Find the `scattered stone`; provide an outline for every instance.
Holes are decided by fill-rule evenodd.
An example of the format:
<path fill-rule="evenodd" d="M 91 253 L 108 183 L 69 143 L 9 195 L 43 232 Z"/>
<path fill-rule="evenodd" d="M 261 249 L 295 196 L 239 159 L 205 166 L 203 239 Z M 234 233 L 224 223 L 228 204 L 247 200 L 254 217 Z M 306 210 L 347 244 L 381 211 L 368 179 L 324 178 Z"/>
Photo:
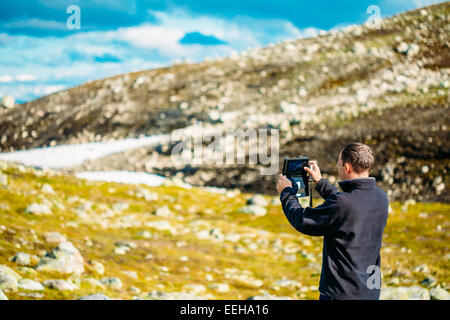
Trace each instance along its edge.
<path fill-rule="evenodd" d="M 122 271 L 123 274 L 129 277 L 134 279 L 138 279 L 139 278 L 137 272 L 128 270 L 124 270 L 126 271 Z"/>
<path fill-rule="evenodd" d="M 138 232 L 137 236 L 141 238 L 148 239 L 152 238 L 152 233 L 148 232 L 150 231 L 144 230 L 139 232 Z"/>
<path fill-rule="evenodd" d="M 159 199 L 159 198 L 158 194 L 150 191 L 146 189 L 139 189 L 136 193 L 136 197 L 140 198 L 144 198 L 147 201 L 155 201 Z"/>
<path fill-rule="evenodd" d="M 411 287 L 394 287 L 396 288 L 388 287 L 381 289 L 380 300 L 430 300 L 430 294 L 428 290 L 417 286 Z"/>
<path fill-rule="evenodd" d="M 15 105 L 15 98 L 10 95 L 5 95 L 2 99 L 0 105 L 2 107 L 9 109 L 14 107 Z"/>
<path fill-rule="evenodd" d="M 435 286 L 437 287 L 432 288 L 429 292 L 432 300 L 450 300 L 450 294 L 444 289 L 439 286 Z"/>
<path fill-rule="evenodd" d="M 183 286 L 183 289 L 193 293 L 195 294 L 202 293 L 206 292 L 206 288 L 204 285 L 200 284 L 187 284 Z"/>
<path fill-rule="evenodd" d="M 261 217 L 261 216 L 265 216 L 267 212 L 266 208 L 260 206 L 254 205 L 249 205 L 240 209 L 240 212 L 247 214 L 253 215 Z"/>
<path fill-rule="evenodd" d="M 41 291 L 45 289 L 42 285 L 42 284 L 36 281 L 29 279 L 20 279 L 17 285 L 18 287 L 19 288 L 24 290 L 35 291 Z"/>
<path fill-rule="evenodd" d="M 210 298 L 214 298 L 211 296 L 199 296 L 191 293 L 181 292 L 166 292 L 156 291 L 152 291 L 147 294 L 147 299 L 154 300 L 204 300 Z"/>
<path fill-rule="evenodd" d="M 172 233 L 172 235 L 176 235 L 177 233 L 176 229 L 171 225 L 169 221 L 165 220 L 156 220 L 152 221 L 149 221 L 145 223 L 146 226 L 162 231 L 168 231 Z"/>
<path fill-rule="evenodd" d="M 428 277 L 421 281 L 421 284 L 426 287 L 432 287 L 436 285 L 437 283 L 437 279 L 432 276 L 428 276 Z"/>
<path fill-rule="evenodd" d="M 225 293 L 229 291 L 230 289 L 229 284 L 225 283 L 214 283 L 209 286 L 209 288 L 221 293 Z"/>
<path fill-rule="evenodd" d="M 118 289 L 122 288 L 123 285 L 120 279 L 116 277 L 108 277 L 100 280 L 101 283 L 105 286 L 111 289 Z"/>
<path fill-rule="evenodd" d="M 361 55 L 366 53 L 367 52 L 366 48 L 363 44 L 359 42 L 355 42 L 354 46 L 353 47 L 353 52 L 358 55 Z"/>
<path fill-rule="evenodd" d="M 95 293 L 97 294 L 93 294 L 81 297 L 79 300 L 112 300 L 112 299 L 105 295 L 101 293 Z"/>
<path fill-rule="evenodd" d="M 283 280 L 279 280 L 274 283 L 275 286 L 284 287 L 297 288 L 301 287 L 301 284 L 298 282 L 293 280 L 287 279 L 281 279 Z"/>
<path fill-rule="evenodd" d="M 9 267 L 5 265 L 0 265 L 0 277 L 3 276 L 10 276 L 16 279 L 16 280 L 20 280 L 22 277 L 18 274 L 12 269 Z"/>
<path fill-rule="evenodd" d="M 38 215 L 44 215 L 51 214 L 51 209 L 47 204 L 31 203 L 25 210 L 25 212 L 28 213 Z"/>
<path fill-rule="evenodd" d="M 72 282 L 60 279 L 48 279 L 50 280 L 45 280 L 43 283 L 45 286 L 49 288 L 54 289 L 61 291 L 72 291 L 76 289 L 77 289 L 75 285 Z"/>
<path fill-rule="evenodd" d="M 13 262 L 17 263 L 17 264 L 26 266 L 30 265 L 31 261 L 31 257 L 30 254 L 22 252 L 19 252 L 14 256 L 13 261 Z"/>
<path fill-rule="evenodd" d="M 0 275 L 0 290 L 5 291 L 10 291 L 14 292 L 18 290 L 17 289 L 18 280 L 14 277 L 10 275 Z"/>
<path fill-rule="evenodd" d="M 41 191 L 42 189 L 42 192 L 49 194 L 54 194 L 54 190 L 53 190 L 52 186 L 46 183 L 46 184 L 43 185 Z"/>
<path fill-rule="evenodd" d="M 0 300 L 8 300 L 7 296 L 0 290 Z"/>
<path fill-rule="evenodd" d="M 92 270 L 93 271 L 97 274 L 99 275 L 103 275 L 105 271 L 104 265 L 98 261 L 94 260 L 90 262 L 90 266 Z"/>
<path fill-rule="evenodd" d="M 129 208 L 129 204 L 125 202 L 118 202 L 113 205 L 113 210 L 118 213 L 119 213 L 123 211 L 128 209 Z"/>
<path fill-rule="evenodd" d="M 276 296 L 268 294 L 263 294 L 265 295 L 258 295 L 252 296 L 246 299 L 249 300 L 294 300 L 290 297 L 284 296 Z"/>
<path fill-rule="evenodd" d="M 71 242 L 65 241 L 60 243 L 59 243 L 58 247 L 54 249 L 47 255 L 41 259 L 37 267 L 37 271 L 56 272 L 67 274 L 81 274 L 84 272 L 84 268 L 83 259 L 80 252 L 75 248 Z"/>
<path fill-rule="evenodd" d="M 173 214 L 170 209 L 166 206 L 164 206 L 157 209 L 154 214 L 157 216 L 164 217 L 169 217 L 173 216 Z"/>
<path fill-rule="evenodd" d="M 7 186 L 8 184 L 8 177 L 4 174 L 0 172 L 0 185 L 3 186 Z"/>
<path fill-rule="evenodd" d="M 416 266 L 413 270 L 414 272 L 429 273 L 430 271 L 427 265 L 426 264 L 422 264 L 418 266 Z"/>
<path fill-rule="evenodd" d="M 262 195 L 258 194 L 256 194 L 247 200 L 247 204 L 250 205 L 254 205 L 258 206 L 265 207 L 269 204 L 267 200 Z"/>
<path fill-rule="evenodd" d="M 129 289 L 131 293 L 136 294 L 140 294 L 141 292 L 142 291 L 138 288 L 134 286 L 131 286 Z"/>
<path fill-rule="evenodd" d="M 89 285 L 90 287 L 104 289 L 104 285 L 98 280 L 94 278 L 84 278 L 82 281 Z"/>

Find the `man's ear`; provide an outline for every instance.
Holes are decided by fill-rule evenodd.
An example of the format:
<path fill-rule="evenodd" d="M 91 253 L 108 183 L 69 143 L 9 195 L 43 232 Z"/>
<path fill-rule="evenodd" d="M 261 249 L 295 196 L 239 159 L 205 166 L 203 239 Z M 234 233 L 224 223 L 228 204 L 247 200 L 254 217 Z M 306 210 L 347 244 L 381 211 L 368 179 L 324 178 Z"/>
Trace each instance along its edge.
<path fill-rule="evenodd" d="M 345 171 L 347 174 L 351 172 L 351 165 L 349 163 L 345 163 L 344 165 L 345 167 Z"/>

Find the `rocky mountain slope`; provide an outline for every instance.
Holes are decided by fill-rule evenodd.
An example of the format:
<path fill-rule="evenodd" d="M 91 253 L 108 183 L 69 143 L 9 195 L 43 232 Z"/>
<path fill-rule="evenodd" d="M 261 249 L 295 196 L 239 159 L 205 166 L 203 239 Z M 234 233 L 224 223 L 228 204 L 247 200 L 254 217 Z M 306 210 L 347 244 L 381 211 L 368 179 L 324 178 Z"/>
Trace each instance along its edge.
<path fill-rule="evenodd" d="M 236 192 L 214 193 L 196 188 L 187 189 L 174 186 L 151 187 L 112 183 L 91 182 L 55 171 L 45 171 L 0 161 L 0 299 L 245 299 L 317 299 L 320 270 L 322 238 L 301 235 L 289 224 L 281 210 L 278 198 Z M 383 299 L 449 299 L 449 239 L 448 204 L 408 202 L 391 202 L 390 218 L 384 234 L 382 251 Z"/>
<path fill-rule="evenodd" d="M 332 31 L 315 38 L 287 41 L 262 49 L 254 49 L 222 59 L 194 64 L 179 64 L 171 67 L 122 75 L 95 81 L 23 104 L 11 109 L 0 110 L 0 148 L 2 152 L 54 145 L 170 133 L 177 128 L 186 134 L 196 121 L 200 121 L 211 130 L 220 133 L 233 128 L 279 128 L 281 133 L 280 157 L 308 155 L 318 160 L 326 176 L 335 181 L 337 153 L 347 142 L 358 140 L 370 144 L 376 151 L 377 163 L 373 173 L 392 199 L 407 199 L 449 201 L 449 92 L 450 74 L 449 22 L 450 4 L 448 2 L 384 19 L 379 27 L 367 26 L 350 26 L 341 31 Z M 255 192 L 274 193 L 275 176 L 261 176 L 256 165 L 217 165 L 208 161 L 204 164 L 176 166 L 169 157 L 173 144 L 165 144 L 133 150 L 85 163 L 71 170 L 142 170 L 180 178 L 195 185 L 212 185 Z"/>

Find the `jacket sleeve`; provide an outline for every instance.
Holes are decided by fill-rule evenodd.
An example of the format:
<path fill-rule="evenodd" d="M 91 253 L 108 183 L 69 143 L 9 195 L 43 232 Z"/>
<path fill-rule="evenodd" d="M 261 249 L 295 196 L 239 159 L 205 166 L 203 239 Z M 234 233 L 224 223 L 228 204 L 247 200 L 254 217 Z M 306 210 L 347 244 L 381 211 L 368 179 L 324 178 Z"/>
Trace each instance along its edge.
<path fill-rule="evenodd" d="M 336 187 L 328 182 L 325 178 L 322 178 L 322 179 L 318 181 L 315 188 L 319 193 L 325 200 L 331 196 L 333 194 L 337 193 L 338 191 Z"/>
<path fill-rule="evenodd" d="M 339 206 L 339 200 L 336 193 L 332 193 L 323 204 L 315 208 L 303 208 L 300 204 L 294 192 L 294 188 L 285 188 L 281 193 L 280 198 L 284 214 L 292 226 L 298 231 L 304 234 L 314 236 L 322 236 L 328 234 L 334 230 L 341 220 L 341 214 Z"/>

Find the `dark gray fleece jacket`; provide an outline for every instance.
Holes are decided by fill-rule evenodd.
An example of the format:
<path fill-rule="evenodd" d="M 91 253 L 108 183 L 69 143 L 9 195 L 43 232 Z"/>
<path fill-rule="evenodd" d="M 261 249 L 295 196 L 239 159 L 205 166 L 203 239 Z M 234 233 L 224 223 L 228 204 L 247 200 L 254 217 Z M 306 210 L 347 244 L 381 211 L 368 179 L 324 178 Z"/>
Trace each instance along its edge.
<path fill-rule="evenodd" d="M 385 192 L 377 187 L 375 179 L 371 177 L 340 181 L 339 185 L 344 192 L 340 192 L 323 178 L 317 183 L 315 188 L 326 201 L 315 208 L 302 208 L 296 196 L 297 186 L 285 188 L 280 195 L 283 211 L 288 220 L 295 229 L 307 235 L 324 237 L 323 245 L 322 266 L 319 289 L 321 294 L 337 299 L 357 299 L 372 300 L 379 299 L 380 289 L 368 284 L 374 276 L 375 270 L 380 267 L 380 251 L 382 243 L 382 236 L 388 217 L 389 202 Z"/>

